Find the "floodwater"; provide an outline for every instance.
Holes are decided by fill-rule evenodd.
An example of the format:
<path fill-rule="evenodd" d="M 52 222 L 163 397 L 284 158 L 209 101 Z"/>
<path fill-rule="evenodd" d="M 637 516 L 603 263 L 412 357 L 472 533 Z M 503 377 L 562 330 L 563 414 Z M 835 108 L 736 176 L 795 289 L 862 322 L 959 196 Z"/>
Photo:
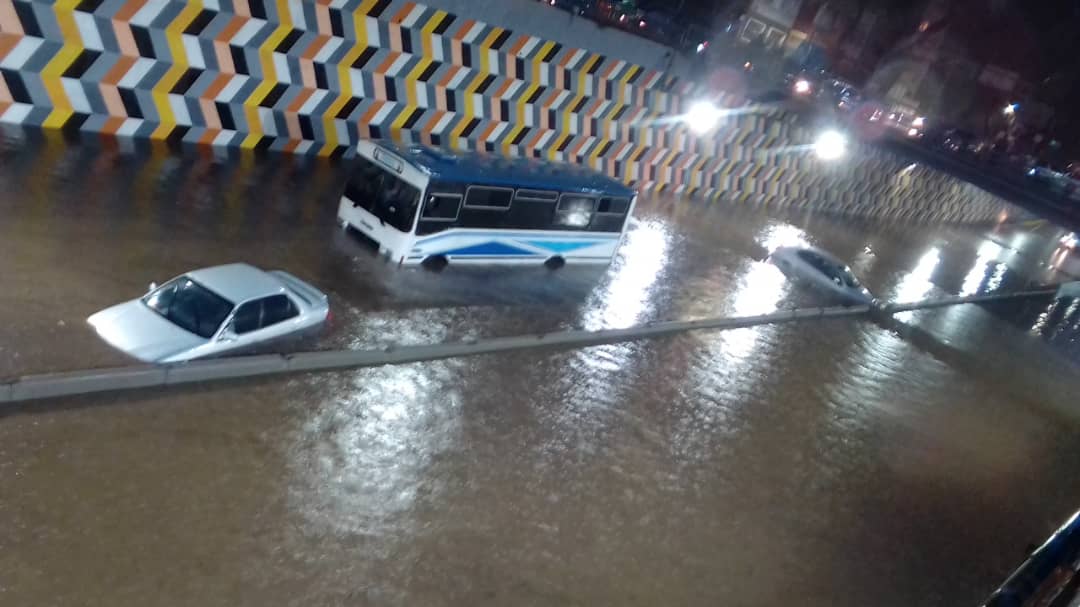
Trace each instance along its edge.
<path fill-rule="evenodd" d="M 694 334 L 572 351 L 533 351 L 366 370 L 32 404 L 0 416 L 0 605 L 39 605 L 976 605 L 1080 503 L 1080 412 L 1071 392 L 1080 309 L 1075 300 L 1042 300 L 1001 308 L 962 307 L 900 317 L 934 337 L 916 342 L 870 321 L 837 320 Z M 823 246 L 846 259 L 875 294 L 890 300 L 1013 289 L 1070 279 L 1080 264 L 1055 246 L 1062 230 L 1041 222 L 977 228 L 871 224 L 811 215 L 778 216 L 748 208 L 646 199 L 616 262 L 608 268 L 412 271 L 385 264 L 333 223 L 343 166 L 303 159 L 173 155 L 162 149 L 127 150 L 8 137 L 0 145 L 0 377 L 127 363 L 87 330 L 85 316 L 192 267 L 235 261 L 286 269 L 325 289 L 331 296 L 334 324 L 302 348 L 343 348 L 504 335 L 572 327 L 616 327 L 654 320 L 752 314 L 823 302 L 762 261 L 772 247 L 802 242 Z"/>

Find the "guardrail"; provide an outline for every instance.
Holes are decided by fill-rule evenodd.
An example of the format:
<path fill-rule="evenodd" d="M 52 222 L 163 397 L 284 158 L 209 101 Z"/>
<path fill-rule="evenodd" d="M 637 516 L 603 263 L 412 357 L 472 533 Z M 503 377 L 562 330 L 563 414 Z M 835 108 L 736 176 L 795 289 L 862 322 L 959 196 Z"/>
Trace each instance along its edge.
<path fill-rule="evenodd" d="M 1021 292 L 944 298 L 913 303 L 891 303 L 845 307 L 820 307 L 786 310 L 764 315 L 648 323 L 622 329 L 580 330 L 423 345 L 389 345 L 380 349 L 308 352 L 215 359 L 173 364 L 132 366 L 25 376 L 0 385 L 0 403 L 5 403 L 170 386 L 292 373 L 315 372 L 403 364 L 451 358 L 541 348 L 578 348 L 645 339 L 698 330 L 727 330 L 769 324 L 893 314 L 917 310 L 1054 295 L 1059 289 L 1055 287 Z"/>
<path fill-rule="evenodd" d="M 1080 584 L 1080 578 L 1077 574 L 1080 569 L 1080 512 L 1077 512 L 1040 547 L 1033 551 L 1029 557 L 987 600 L 983 607 L 1063 607 L 1074 604 Z"/>
<path fill-rule="evenodd" d="M 148 365 L 28 376 L 0 385 L 0 402 L 11 402 L 109 392 L 292 373 L 326 371 L 400 364 L 538 348 L 577 348 L 651 338 L 696 330 L 723 330 L 814 319 L 839 318 L 866 315 L 871 307 L 865 306 L 798 309 L 758 316 L 650 323 L 623 329 L 581 330 L 424 345 L 391 345 L 380 349 L 310 352 L 282 355 L 251 356 L 162 365 Z"/>

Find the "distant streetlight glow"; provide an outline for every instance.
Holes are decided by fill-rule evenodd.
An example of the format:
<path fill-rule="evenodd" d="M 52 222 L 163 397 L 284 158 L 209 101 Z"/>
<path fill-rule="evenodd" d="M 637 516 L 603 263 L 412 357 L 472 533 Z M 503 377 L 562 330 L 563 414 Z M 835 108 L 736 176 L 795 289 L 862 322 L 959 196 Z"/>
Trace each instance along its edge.
<path fill-rule="evenodd" d="M 809 81 L 805 79 L 800 79 L 795 82 L 793 89 L 794 88 L 795 93 L 803 95 L 810 93 L 811 89 L 811 85 Z"/>
<path fill-rule="evenodd" d="M 846 154 L 847 138 L 840 132 L 833 130 L 827 130 L 820 134 L 814 144 L 814 150 L 817 156 L 823 160 L 835 160 L 841 158 Z"/>
<path fill-rule="evenodd" d="M 683 121 L 686 123 L 690 130 L 699 135 L 707 133 L 713 129 L 718 125 L 721 115 L 721 110 L 712 103 L 707 101 L 697 101 L 691 105 L 688 112 L 683 117 Z"/>
<path fill-rule="evenodd" d="M 1017 103 L 1011 103 L 1006 105 L 1003 111 L 1004 115 L 1010 116 L 1015 114 L 1019 106 Z"/>
<path fill-rule="evenodd" d="M 703 53 L 708 47 L 708 43 L 709 42 L 706 41 L 699 43 L 696 48 L 696 52 L 699 54 Z"/>
<path fill-rule="evenodd" d="M 917 117 L 912 121 L 912 126 L 918 128 L 922 128 L 925 124 L 925 118 L 923 117 Z"/>

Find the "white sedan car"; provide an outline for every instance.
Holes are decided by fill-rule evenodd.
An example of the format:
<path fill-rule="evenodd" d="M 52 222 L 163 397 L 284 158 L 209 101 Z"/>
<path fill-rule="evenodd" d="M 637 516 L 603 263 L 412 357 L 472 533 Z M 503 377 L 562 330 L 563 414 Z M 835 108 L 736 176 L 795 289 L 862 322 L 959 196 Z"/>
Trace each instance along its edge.
<path fill-rule="evenodd" d="M 861 285 L 849 268 L 844 263 L 825 251 L 809 247 L 780 247 L 770 255 L 769 260 L 781 270 L 790 279 L 807 284 L 819 290 L 836 297 L 846 304 L 872 304 L 875 299 L 868 289 Z"/>
<path fill-rule="evenodd" d="M 152 285 L 146 296 L 116 305 L 91 315 L 87 320 L 101 338 L 112 346 L 144 362 L 169 363 L 248 351 L 269 341 L 299 334 L 319 326 L 327 319 L 329 312 L 328 297 L 310 285 L 283 271 L 265 271 L 247 264 L 238 263 L 195 270 L 173 279 L 159 287 Z"/>

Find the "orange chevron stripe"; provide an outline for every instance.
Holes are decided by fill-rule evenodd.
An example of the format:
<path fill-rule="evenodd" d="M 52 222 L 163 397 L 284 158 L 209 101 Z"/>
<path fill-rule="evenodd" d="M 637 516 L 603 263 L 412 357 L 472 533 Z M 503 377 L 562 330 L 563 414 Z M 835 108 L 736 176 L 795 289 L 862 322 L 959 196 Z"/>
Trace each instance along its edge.
<path fill-rule="evenodd" d="M 391 22 L 398 24 L 405 20 L 416 6 L 416 2 L 406 2 L 401 9 L 391 17 Z"/>
<path fill-rule="evenodd" d="M 4 58 L 19 42 L 23 36 L 10 33 L 6 33 L 0 32 L 0 59 Z M 1 3 L 4 0 L 0 0 Z"/>

